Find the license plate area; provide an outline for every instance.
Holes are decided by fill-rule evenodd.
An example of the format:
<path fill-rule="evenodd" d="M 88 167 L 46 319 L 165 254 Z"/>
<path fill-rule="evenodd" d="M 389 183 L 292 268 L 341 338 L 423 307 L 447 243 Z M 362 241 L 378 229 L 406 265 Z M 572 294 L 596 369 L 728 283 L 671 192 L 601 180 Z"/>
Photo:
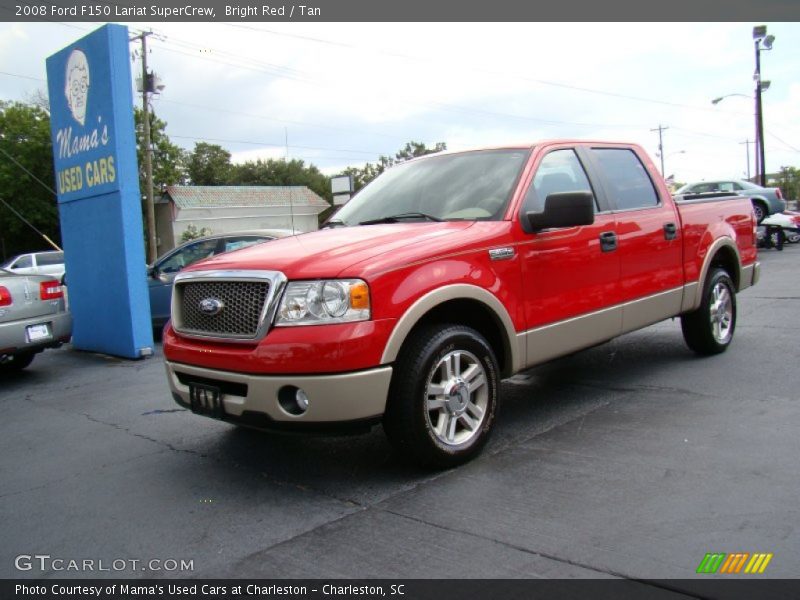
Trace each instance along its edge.
<path fill-rule="evenodd" d="M 52 334 L 48 323 L 42 323 L 40 324 L 30 325 L 26 327 L 26 338 L 28 343 L 33 343 L 52 339 Z"/>
<path fill-rule="evenodd" d="M 189 383 L 190 407 L 192 412 L 202 415 L 218 419 L 222 419 L 224 414 L 222 399 L 223 396 L 220 387 L 197 383 Z"/>

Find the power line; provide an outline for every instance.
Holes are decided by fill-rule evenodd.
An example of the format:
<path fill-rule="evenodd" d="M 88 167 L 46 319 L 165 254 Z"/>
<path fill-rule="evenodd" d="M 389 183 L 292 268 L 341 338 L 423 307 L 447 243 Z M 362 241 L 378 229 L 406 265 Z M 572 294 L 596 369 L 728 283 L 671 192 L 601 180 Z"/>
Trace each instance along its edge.
<path fill-rule="evenodd" d="M 48 243 L 54 248 L 58 251 L 62 251 L 62 248 L 58 246 L 55 242 L 31 223 L 13 207 L 0 196 L 0 202 L 8 208 L 11 212 L 32 229 L 44 239 Z"/>
<path fill-rule="evenodd" d="M 238 140 L 204 137 L 177 135 L 171 135 L 170 138 L 197 140 L 205 140 L 217 142 L 242 144 L 264 146 L 279 148 L 285 148 L 286 143 L 277 143 L 243 140 Z M 364 154 L 379 157 L 380 153 L 373 151 L 368 151 L 349 149 L 295 145 L 290 146 L 299 149 L 343 152 L 357 154 Z"/>
<path fill-rule="evenodd" d="M 548 80 L 541 79 L 500 71 L 478 67 L 471 67 L 463 70 L 480 72 L 506 78 L 510 78 L 577 91 L 642 102 L 706 111 L 719 112 L 715 109 L 706 107 L 673 102 L 658 99 L 636 96 Z M 298 39 L 356 50 L 363 49 L 371 49 L 375 52 L 389 56 L 412 60 L 418 62 L 427 62 L 436 61 L 435 57 L 427 56 L 423 57 L 388 51 L 366 45 L 357 45 L 304 35 L 294 34 L 240 24 L 228 23 L 222 23 L 226 26 L 250 30 L 255 32 Z M 448 63 L 448 68 L 452 68 L 452 64 Z"/>
<path fill-rule="evenodd" d="M 4 154 L 13 162 L 24 171 L 31 177 L 45 188 L 55 196 L 57 195 L 55 191 L 49 185 L 44 182 L 18 161 L 10 154 L 4 149 L 0 146 L 0 151 Z"/>

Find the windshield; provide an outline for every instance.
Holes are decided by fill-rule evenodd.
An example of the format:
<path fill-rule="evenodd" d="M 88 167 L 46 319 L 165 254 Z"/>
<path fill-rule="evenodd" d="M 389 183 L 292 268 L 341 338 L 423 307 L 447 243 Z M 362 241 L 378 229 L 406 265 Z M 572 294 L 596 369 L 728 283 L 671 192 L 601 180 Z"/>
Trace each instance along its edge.
<path fill-rule="evenodd" d="M 335 215 L 331 221 L 347 225 L 354 225 L 370 221 L 378 222 L 398 216 L 410 220 L 501 220 L 515 183 L 529 153 L 528 149 L 505 149 L 436 156 L 399 165 L 388 170 L 363 189 Z"/>

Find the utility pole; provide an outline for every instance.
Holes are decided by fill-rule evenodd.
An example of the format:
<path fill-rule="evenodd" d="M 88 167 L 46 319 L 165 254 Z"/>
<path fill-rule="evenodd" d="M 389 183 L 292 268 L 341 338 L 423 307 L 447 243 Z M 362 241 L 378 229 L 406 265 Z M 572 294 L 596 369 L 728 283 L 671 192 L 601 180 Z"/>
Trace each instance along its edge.
<path fill-rule="evenodd" d="M 760 58 L 760 39 L 755 39 L 756 70 L 755 72 L 756 88 L 756 113 L 757 125 L 758 145 L 759 183 L 762 187 L 766 187 L 766 173 L 765 160 L 764 137 L 764 129 L 762 99 L 762 88 Z"/>
<path fill-rule="evenodd" d="M 649 130 L 652 132 L 658 131 L 659 137 L 659 146 L 658 146 L 661 165 L 661 172 L 663 178 L 665 175 L 664 159 L 663 142 L 662 132 L 670 128 L 669 127 L 665 127 L 659 124 L 658 128 Z"/>
<path fill-rule="evenodd" d="M 149 117 L 149 107 L 150 79 L 147 69 L 147 50 L 146 39 L 152 32 L 143 32 L 132 39 L 141 39 L 142 49 L 142 101 L 144 144 L 145 182 L 146 216 L 148 239 L 148 262 L 152 263 L 158 258 L 156 235 L 153 188 L 152 159 L 151 137 Z"/>
<path fill-rule="evenodd" d="M 749 148 L 750 144 L 755 143 L 747 139 L 744 141 L 738 144 L 746 146 L 746 156 L 747 172 L 747 176 L 748 182 L 751 178 L 750 163 L 750 157 Z"/>

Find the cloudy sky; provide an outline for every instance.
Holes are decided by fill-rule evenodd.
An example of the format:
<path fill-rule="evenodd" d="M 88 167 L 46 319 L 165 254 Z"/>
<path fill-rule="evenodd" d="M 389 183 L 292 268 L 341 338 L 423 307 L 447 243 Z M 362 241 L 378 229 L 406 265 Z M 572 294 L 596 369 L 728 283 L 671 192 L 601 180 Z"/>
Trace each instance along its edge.
<path fill-rule="evenodd" d="M 680 181 L 745 176 L 747 169 L 745 140 L 754 138 L 753 95 L 754 50 L 751 23 L 697 24 L 547 24 L 317 23 L 239 23 L 209 24 L 132 23 L 131 31 L 153 30 L 148 61 L 167 87 L 153 102 L 157 114 L 168 123 L 167 132 L 174 142 L 190 150 L 198 140 L 219 143 L 238 160 L 287 156 L 303 159 L 330 173 L 395 153 L 407 141 L 446 142 L 450 149 L 554 138 L 620 140 L 640 143 L 654 156 L 658 149 L 657 127 L 663 124 L 666 171 Z M 768 29 L 776 38 L 773 51 L 762 53 L 762 76 L 773 83 L 764 95 L 767 165 L 769 171 L 785 165 L 800 166 L 800 23 L 768 23 Z M 0 99 L 25 100 L 45 88 L 45 58 L 97 27 L 96 23 L 0 23 Z M 712 98 L 734 93 L 714 107 Z M 133 72 L 142 67 L 136 57 Z"/>

